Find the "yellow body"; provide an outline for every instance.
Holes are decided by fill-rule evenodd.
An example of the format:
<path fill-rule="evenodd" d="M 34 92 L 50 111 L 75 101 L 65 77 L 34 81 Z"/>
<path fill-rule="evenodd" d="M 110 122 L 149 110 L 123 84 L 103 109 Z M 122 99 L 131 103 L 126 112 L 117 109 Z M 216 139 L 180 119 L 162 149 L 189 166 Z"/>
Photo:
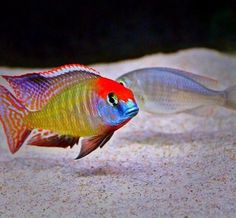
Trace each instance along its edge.
<path fill-rule="evenodd" d="M 98 97 L 96 94 L 96 79 L 92 79 L 89 81 L 82 82 L 71 87 L 58 94 L 51 99 L 40 111 L 31 112 L 25 117 L 24 122 L 27 127 L 31 129 L 37 128 L 49 130 L 62 135 L 83 136 L 97 135 L 106 128 L 102 124 L 101 118 L 98 115 L 95 102 Z"/>

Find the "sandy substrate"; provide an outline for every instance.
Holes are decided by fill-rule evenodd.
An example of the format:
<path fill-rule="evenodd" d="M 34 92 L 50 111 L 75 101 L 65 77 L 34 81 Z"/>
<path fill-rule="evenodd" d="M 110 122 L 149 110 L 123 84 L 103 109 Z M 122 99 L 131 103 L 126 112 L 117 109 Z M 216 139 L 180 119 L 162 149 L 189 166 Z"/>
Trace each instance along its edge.
<path fill-rule="evenodd" d="M 88 156 L 78 161 L 74 160 L 79 151 L 78 145 L 71 149 L 44 148 L 25 146 L 15 155 L 11 155 L 7 149 L 6 140 L 1 128 L 0 130 L 0 217 L 185 217 L 236 217 L 236 113 L 222 108 L 214 108 L 209 116 L 197 117 L 185 114 L 170 116 L 160 117 L 141 112 L 127 125 L 116 133 L 103 149 L 99 149 Z M 212 50 L 200 49 L 191 49 L 172 54 L 156 54 L 137 59 L 108 64 L 98 64 L 93 66 L 104 75 L 113 79 L 128 71 L 142 67 L 159 66 L 174 67 L 217 78 L 222 84 L 222 88 L 236 83 L 236 57 L 225 55 Z M 0 73 L 18 73 L 33 71 L 28 69 L 11 69 L 1 67 Z"/>

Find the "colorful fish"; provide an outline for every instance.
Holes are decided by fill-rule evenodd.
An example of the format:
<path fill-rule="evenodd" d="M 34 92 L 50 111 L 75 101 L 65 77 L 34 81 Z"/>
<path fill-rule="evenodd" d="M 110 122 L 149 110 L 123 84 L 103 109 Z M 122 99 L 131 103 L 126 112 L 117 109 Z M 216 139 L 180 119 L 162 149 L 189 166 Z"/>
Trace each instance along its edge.
<path fill-rule="evenodd" d="M 132 91 L 113 80 L 100 76 L 98 72 L 91 68 L 81 65 L 66 65 L 46 72 L 32 73 L 19 76 L 2 76 L 14 90 L 15 96 L 10 93 L 5 87 L 0 86 L 0 119 L 3 125 L 7 139 L 10 151 L 15 154 L 25 141 L 30 145 L 52 147 L 70 147 L 79 142 L 80 137 L 85 137 L 81 142 L 81 149 L 77 159 L 85 156 L 97 148 L 103 146 L 112 136 L 115 131 L 123 126 L 138 113 L 138 107 L 134 99 Z"/>
<path fill-rule="evenodd" d="M 157 68 L 145 68 L 132 71 L 121 76 L 116 80 L 133 91 L 139 107 L 145 111 L 156 114 L 171 114 L 185 112 L 194 114 L 204 106 L 212 105 L 216 105 L 228 108 L 236 111 L 236 85 L 222 91 L 215 90 L 219 85 L 217 81 L 213 79 L 198 75 L 193 74 L 185 71 L 169 68 L 155 67 Z"/>

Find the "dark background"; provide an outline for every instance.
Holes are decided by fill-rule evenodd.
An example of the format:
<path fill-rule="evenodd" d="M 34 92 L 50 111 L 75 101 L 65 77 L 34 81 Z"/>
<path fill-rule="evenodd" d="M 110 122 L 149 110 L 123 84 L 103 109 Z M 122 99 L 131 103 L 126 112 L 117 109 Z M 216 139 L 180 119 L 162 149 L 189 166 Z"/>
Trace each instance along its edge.
<path fill-rule="evenodd" d="M 0 65 L 11 66 L 38 67 L 46 67 L 57 66 L 66 63 L 78 63 L 89 64 L 97 62 L 109 62 L 122 59 L 133 58 L 148 54 L 160 52 L 172 52 L 182 49 L 192 47 L 204 47 L 213 48 L 221 51 L 232 52 L 236 50 L 236 1 L 205 1 L 202 3 L 199 1 L 156 1 L 128 1 L 124 2 L 120 1 L 77 1 L 76 4 L 69 1 L 41 1 L 21 2 L 8 1 L 5 5 L 1 7 L 0 22 Z"/>

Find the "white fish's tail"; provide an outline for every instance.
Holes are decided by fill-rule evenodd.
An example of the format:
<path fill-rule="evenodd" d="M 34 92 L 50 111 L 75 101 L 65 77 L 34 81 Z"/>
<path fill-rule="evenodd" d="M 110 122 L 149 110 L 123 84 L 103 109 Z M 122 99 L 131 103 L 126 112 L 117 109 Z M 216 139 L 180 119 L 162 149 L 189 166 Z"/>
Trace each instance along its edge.
<path fill-rule="evenodd" d="M 225 106 L 231 109 L 236 110 L 236 85 L 234 85 L 230 87 L 225 90 L 226 98 L 226 104 Z"/>

